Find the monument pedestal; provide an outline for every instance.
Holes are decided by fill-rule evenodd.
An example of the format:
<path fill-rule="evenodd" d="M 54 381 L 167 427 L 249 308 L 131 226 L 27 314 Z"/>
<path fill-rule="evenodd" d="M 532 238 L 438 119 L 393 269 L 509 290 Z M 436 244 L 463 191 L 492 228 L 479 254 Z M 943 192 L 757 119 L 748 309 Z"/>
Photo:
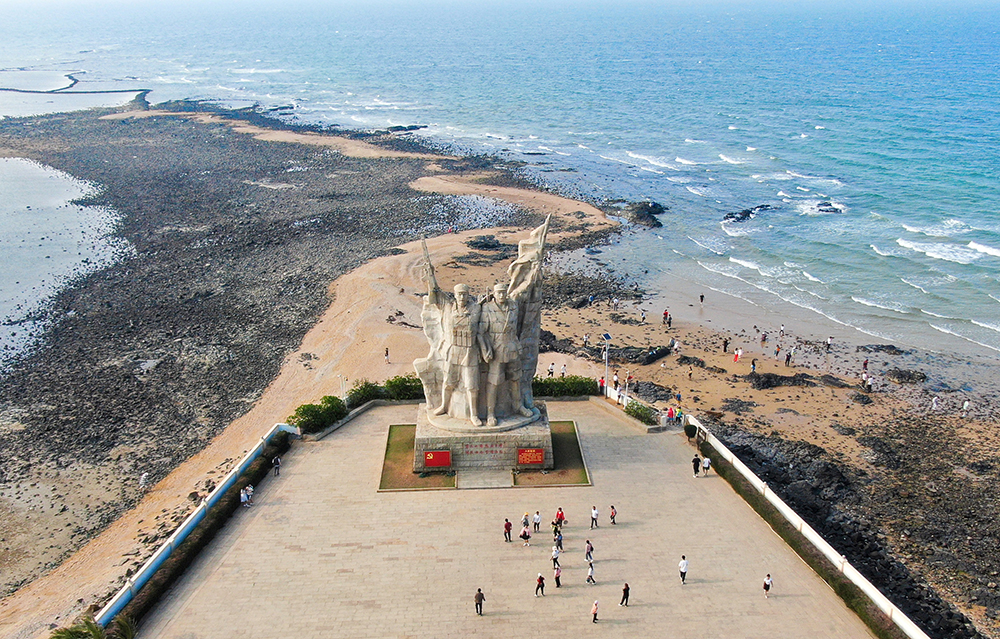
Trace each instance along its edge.
<path fill-rule="evenodd" d="M 515 416 L 503 419 L 494 427 L 476 427 L 467 421 L 455 420 L 454 429 L 450 423 L 441 423 L 439 416 L 433 419 L 441 425 L 433 424 L 427 416 L 426 404 L 420 404 L 418 408 L 414 447 L 414 472 L 441 470 L 454 470 L 466 468 L 521 469 L 550 469 L 554 467 L 551 433 L 545 405 L 537 402 L 533 410 L 539 413 L 538 419 Z"/>

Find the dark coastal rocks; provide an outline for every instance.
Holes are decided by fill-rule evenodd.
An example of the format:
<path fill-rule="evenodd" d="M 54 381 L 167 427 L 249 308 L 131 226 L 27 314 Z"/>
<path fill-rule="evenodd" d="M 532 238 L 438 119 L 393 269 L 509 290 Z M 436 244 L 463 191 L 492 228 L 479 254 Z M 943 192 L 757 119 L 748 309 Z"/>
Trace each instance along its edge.
<path fill-rule="evenodd" d="M 464 243 L 469 247 L 476 250 L 498 252 L 506 255 L 516 253 L 517 249 L 517 245 L 502 243 L 493 235 L 478 235 Z"/>
<path fill-rule="evenodd" d="M 715 419 L 707 424 L 711 431 L 856 568 L 934 639 L 978 639 L 982 637 L 968 618 L 946 601 L 917 574 L 895 556 L 885 534 L 864 513 L 868 478 L 833 461 L 823 448 L 811 444 L 755 434 Z M 938 549 L 931 552 L 928 564 L 935 562 L 952 570 L 984 572 L 990 570 L 989 566 L 975 565 L 971 559 Z M 995 606 L 1000 599 L 998 590 L 989 587 L 989 578 L 982 578 L 980 584 L 971 594 L 979 605 Z M 949 536 L 941 527 L 926 524 L 919 533 L 933 538 L 937 547 Z M 891 445 L 876 438 L 865 441 L 881 450 L 880 455 L 891 456 Z M 964 515 L 952 506 L 950 520 L 965 519 Z"/>
<path fill-rule="evenodd" d="M 543 304 L 548 308 L 578 305 L 581 299 L 588 303 L 592 295 L 595 303 L 606 304 L 609 299 L 629 300 L 642 299 L 642 289 L 637 290 L 634 284 L 619 276 L 611 276 L 599 278 L 574 273 L 552 274 L 547 273 L 543 283 Z"/>
<path fill-rule="evenodd" d="M 926 374 L 920 371 L 914 370 L 908 370 L 893 368 L 884 373 L 884 377 L 890 381 L 899 384 L 913 384 L 925 382 L 927 378 Z"/>
<path fill-rule="evenodd" d="M 825 374 L 819 377 L 819 381 L 826 386 L 836 388 L 848 388 L 852 385 L 835 376 L 829 374 Z"/>
<path fill-rule="evenodd" d="M 629 386 L 630 392 L 645 402 L 671 402 L 674 398 L 674 394 L 672 390 L 668 388 L 652 382 L 644 381 L 639 381 Z"/>
<path fill-rule="evenodd" d="M 736 223 L 749 221 L 761 212 L 774 210 L 773 206 L 766 204 L 762 204 L 749 209 L 744 209 L 737 212 L 728 212 L 722 220 Z"/>
<path fill-rule="evenodd" d="M 790 376 L 786 376 L 773 373 L 758 373 L 754 372 L 744 376 L 743 379 L 749 383 L 756 390 L 761 390 L 783 386 L 803 386 L 808 387 L 817 385 L 815 379 L 811 375 L 804 373 L 800 373 Z"/>
<path fill-rule="evenodd" d="M 655 202 L 636 202 L 628 205 L 624 211 L 624 216 L 630 223 L 652 228 L 659 228 L 663 225 L 656 216 L 661 215 L 666 212 L 669 208 Z"/>
<path fill-rule="evenodd" d="M 896 356 L 908 354 L 910 351 L 903 350 L 891 344 L 869 344 L 869 345 L 856 346 L 856 352 L 879 353 Z"/>
<path fill-rule="evenodd" d="M 539 352 L 556 352 L 572 354 L 577 350 L 569 339 L 557 339 L 552 332 L 542 329 L 539 336 Z"/>
<path fill-rule="evenodd" d="M 873 403 L 871 397 L 866 394 L 858 392 L 851 393 L 850 399 L 856 403 L 863 405 L 869 405 Z"/>
<path fill-rule="evenodd" d="M 902 465 L 902 461 L 894 444 L 884 438 L 871 436 L 865 436 L 857 438 L 858 443 L 870 449 L 871 453 L 866 456 L 872 464 L 878 466 L 883 466 L 891 470 L 898 470 Z"/>
<path fill-rule="evenodd" d="M 741 415 L 752 412 L 754 408 L 758 406 L 756 402 L 734 398 L 727 398 L 722 400 L 722 407 L 723 411 L 729 412 L 737 415 Z"/>
<path fill-rule="evenodd" d="M 817 211 L 824 213 L 841 213 L 843 212 L 841 208 L 839 208 L 828 201 L 824 201 L 816 204 Z"/>
<path fill-rule="evenodd" d="M 669 355 L 673 352 L 671 348 L 667 346 L 660 346 L 648 351 L 646 355 L 641 359 L 641 364 L 646 365 L 652 364 Z"/>
<path fill-rule="evenodd" d="M 691 356 L 682 355 L 677 358 L 677 363 L 682 366 L 691 366 L 701 368 L 705 368 L 706 365 L 703 359 Z"/>

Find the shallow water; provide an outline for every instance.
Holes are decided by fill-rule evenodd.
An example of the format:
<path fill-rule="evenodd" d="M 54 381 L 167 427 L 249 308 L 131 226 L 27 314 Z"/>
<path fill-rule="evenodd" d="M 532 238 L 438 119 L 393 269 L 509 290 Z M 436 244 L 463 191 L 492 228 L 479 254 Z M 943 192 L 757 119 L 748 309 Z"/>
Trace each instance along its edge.
<path fill-rule="evenodd" d="M 95 188 L 55 169 L 17 158 L 0 158 L 0 263 L 3 267 L 0 271 L 0 369 L 36 342 L 46 327 L 45 309 L 52 296 L 73 279 L 111 264 L 129 250 L 125 242 L 112 236 L 117 216 L 109 210 L 74 205 L 72 201 L 93 192 Z"/>

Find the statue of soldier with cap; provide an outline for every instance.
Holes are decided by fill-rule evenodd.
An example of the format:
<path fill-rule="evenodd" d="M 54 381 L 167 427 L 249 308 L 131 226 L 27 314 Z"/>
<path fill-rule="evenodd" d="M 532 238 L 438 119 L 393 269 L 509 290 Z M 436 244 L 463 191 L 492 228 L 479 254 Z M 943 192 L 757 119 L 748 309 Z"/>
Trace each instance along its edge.
<path fill-rule="evenodd" d="M 505 384 L 509 393 L 511 412 L 527 417 L 532 416 L 532 411 L 524 406 L 520 388 L 522 372 L 522 351 L 518 336 L 519 309 L 517 301 L 508 296 L 506 284 L 499 283 L 494 286 L 492 299 L 483 304 L 481 318 L 481 330 L 485 339 L 484 360 L 489 365 L 487 381 L 487 426 L 492 427 L 497 425 L 496 413 L 498 390 Z"/>
<path fill-rule="evenodd" d="M 439 301 L 439 291 L 432 288 L 429 292 L 427 303 L 439 307 L 445 345 L 441 403 L 431 414 L 438 415 L 450 414 L 454 416 L 468 419 L 476 426 L 483 424 L 478 415 L 479 389 L 479 368 L 481 353 L 485 351 L 480 325 L 481 307 L 471 296 L 467 285 L 459 284 L 454 287 L 455 302 Z M 456 415 L 452 408 L 453 392 L 460 387 L 465 389 L 467 415 Z"/>

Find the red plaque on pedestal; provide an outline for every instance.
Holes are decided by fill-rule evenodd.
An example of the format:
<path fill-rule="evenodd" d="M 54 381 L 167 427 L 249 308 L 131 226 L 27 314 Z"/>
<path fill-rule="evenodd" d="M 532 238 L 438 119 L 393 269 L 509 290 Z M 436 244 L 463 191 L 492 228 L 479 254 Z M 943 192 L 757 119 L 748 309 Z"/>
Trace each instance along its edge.
<path fill-rule="evenodd" d="M 544 463 L 544 449 L 538 448 L 531 448 L 529 449 L 518 449 L 517 462 L 519 465 L 532 464 L 540 465 Z"/>
<path fill-rule="evenodd" d="M 447 467 L 451 466 L 451 452 L 447 450 L 441 450 L 439 451 L 426 451 L 424 455 L 425 467 Z"/>

